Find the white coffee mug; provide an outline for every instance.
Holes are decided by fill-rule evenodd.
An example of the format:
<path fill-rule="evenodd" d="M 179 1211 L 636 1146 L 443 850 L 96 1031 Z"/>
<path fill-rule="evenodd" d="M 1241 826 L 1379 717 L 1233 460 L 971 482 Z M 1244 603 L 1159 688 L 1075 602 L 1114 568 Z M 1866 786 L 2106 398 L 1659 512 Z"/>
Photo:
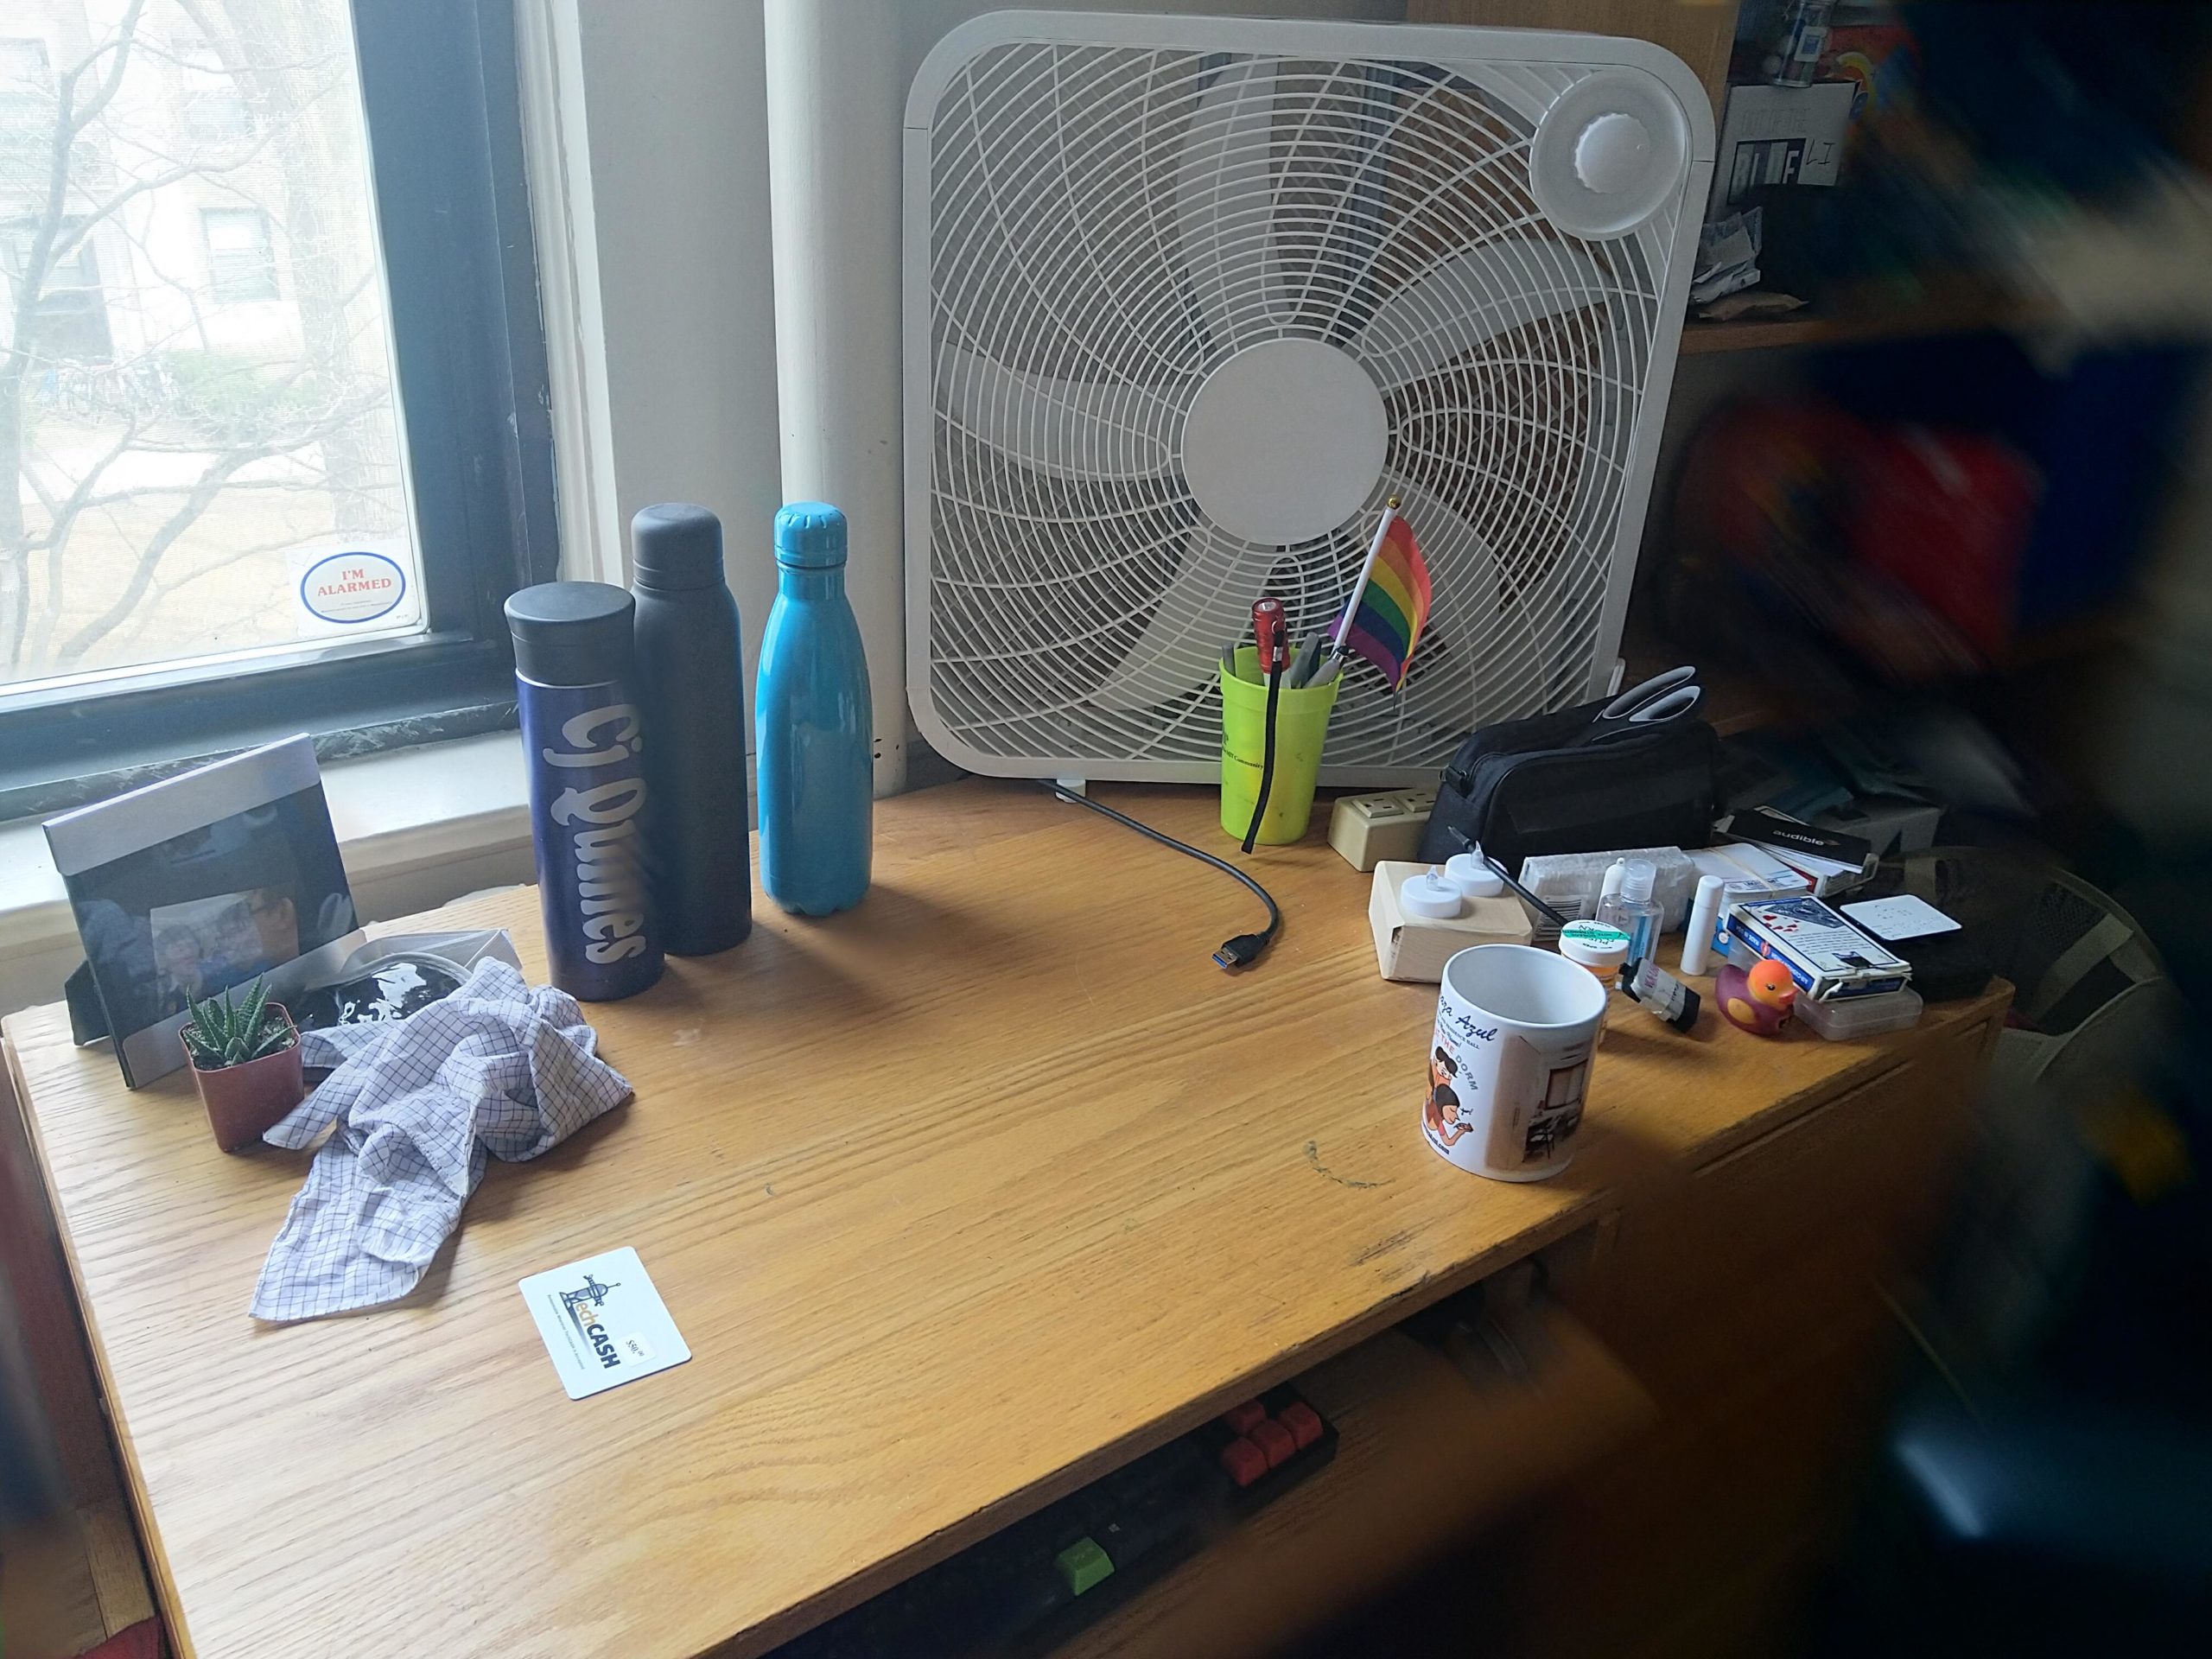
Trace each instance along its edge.
<path fill-rule="evenodd" d="M 1568 1166 L 1581 1120 L 1591 1060 L 1609 1000 L 1604 986 L 1588 969 L 1548 951 L 1516 944 L 1484 944 L 1457 951 L 1444 966 L 1430 1064 L 1430 1088 L 1422 1112 L 1422 1133 L 1433 1149 L 1459 1167 L 1500 1180 L 1529 1181 L 1553 1176 Z"/>

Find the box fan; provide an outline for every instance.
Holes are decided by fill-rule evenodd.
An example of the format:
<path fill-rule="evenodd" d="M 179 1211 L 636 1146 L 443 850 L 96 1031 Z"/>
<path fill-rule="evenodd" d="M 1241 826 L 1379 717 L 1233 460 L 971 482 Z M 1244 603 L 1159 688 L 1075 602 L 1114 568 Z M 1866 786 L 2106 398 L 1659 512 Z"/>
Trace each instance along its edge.
<path fill-rule="evenodd" d="M 904 317 L 909 698 L 924 736 L 957 765 L 997 775 L 1200 781 L 1218 776 L 1217 659 L 1263 592 L 1283 600 L 1297 639 L 1332 624 L 1347 601 L 1382 505 L 1394 495 L 1418 535 L 1434 587 L 1431 620 L 1399 690 L 1363 662 L 1350 665 L 1324 753 L 1323 782 L 1382 785 L 1431 777 L 1471 725 L 1559 707 L 1600 692 L 1611 669 L 1645 511 L 1713 149 L 1706 93 L 1677 58 L 1641 41 L 1491 29 L 1012 11 L 985 15 L 945 35 L 918 70 L 906 111 Z"/>

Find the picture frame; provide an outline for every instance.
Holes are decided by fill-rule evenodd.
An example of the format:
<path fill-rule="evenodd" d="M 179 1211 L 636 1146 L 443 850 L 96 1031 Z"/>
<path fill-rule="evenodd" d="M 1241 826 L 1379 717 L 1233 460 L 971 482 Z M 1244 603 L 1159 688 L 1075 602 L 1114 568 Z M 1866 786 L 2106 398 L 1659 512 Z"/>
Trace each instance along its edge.
<path fill-rule="evenodd" d="M 266 975 L 277 1002 L 336 969 L 362 938 L 309 737 L 301 735 L 257 747 L 50 820 L 43 828 L 86 950 L 86 963 L 70 981 L 70 1006 L 79 1043 L 110 1036 L 127 1086 L 136 1089 L 183 1066 L 181 1030 L 193 1001 Z"/>

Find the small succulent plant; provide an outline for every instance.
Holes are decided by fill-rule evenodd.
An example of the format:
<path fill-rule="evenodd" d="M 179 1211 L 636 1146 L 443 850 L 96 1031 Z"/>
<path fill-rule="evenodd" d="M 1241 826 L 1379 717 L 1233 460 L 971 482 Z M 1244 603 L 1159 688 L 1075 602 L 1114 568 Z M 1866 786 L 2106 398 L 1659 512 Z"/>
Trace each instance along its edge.
<path fill-rule="evenodd" d="M 281 1014 L 266 1012 L 267 988 L 265 976 L 256 979 L 241 1002 L 233 1003 L 231 991 L 192 1004 L 189 1020 L 181 1032 L 199 1070 L 212 1071 L 239 1065 L 283 1050 L 295 1039 L 289 1024 Z"/>

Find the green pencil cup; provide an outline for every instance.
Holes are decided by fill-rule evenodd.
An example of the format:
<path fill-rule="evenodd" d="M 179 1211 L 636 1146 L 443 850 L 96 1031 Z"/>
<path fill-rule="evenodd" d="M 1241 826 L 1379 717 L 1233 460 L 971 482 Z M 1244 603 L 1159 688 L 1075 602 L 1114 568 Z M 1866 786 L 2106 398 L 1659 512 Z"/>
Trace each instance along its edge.
<path fill-rule="evenodd" d="M 1306 833 L 1328 721 L 1343 678 L 1341 673 L 1325 686 L 1281 690 L 1278 702 L 1275 771 L 1256 841 L 1274 846 L 1298 841 Z M 1257 652 L 1254 646 L 1240 646 L 1236 651 L 1237 677 L 1218 668 L 1223 711 L 1221 823 L 1225 833 L 1241 842 L 1250 823 L 1262 777 L 1268 694 L 1266 684 L 1238 676 L 1257 676 Z"/>

